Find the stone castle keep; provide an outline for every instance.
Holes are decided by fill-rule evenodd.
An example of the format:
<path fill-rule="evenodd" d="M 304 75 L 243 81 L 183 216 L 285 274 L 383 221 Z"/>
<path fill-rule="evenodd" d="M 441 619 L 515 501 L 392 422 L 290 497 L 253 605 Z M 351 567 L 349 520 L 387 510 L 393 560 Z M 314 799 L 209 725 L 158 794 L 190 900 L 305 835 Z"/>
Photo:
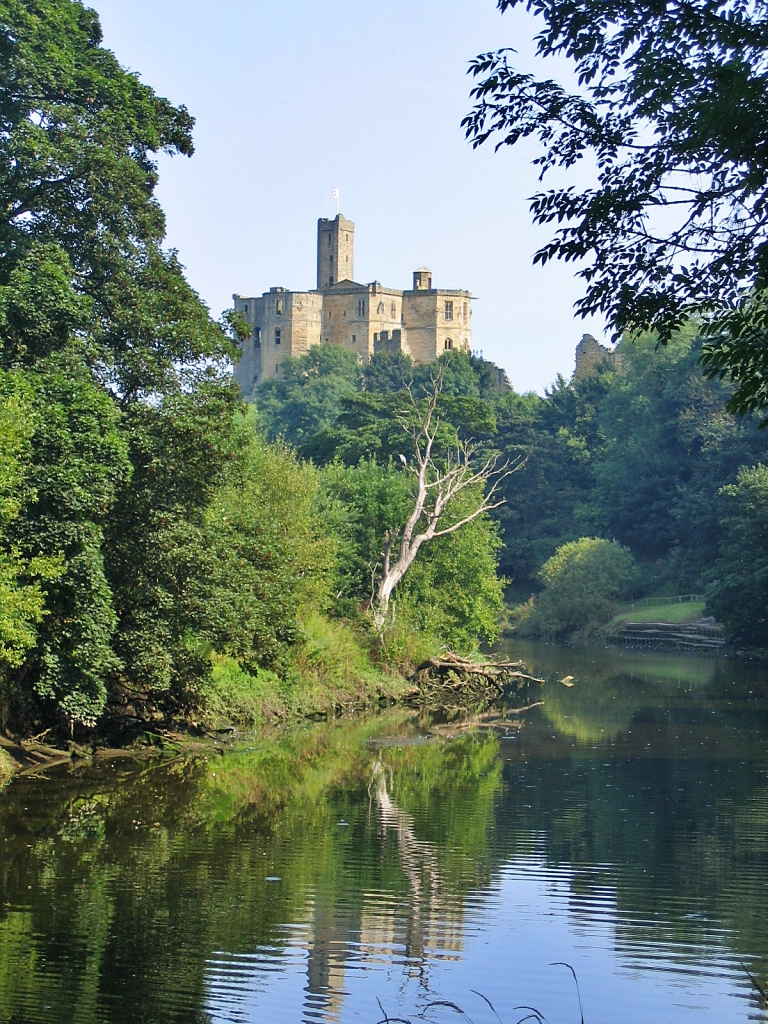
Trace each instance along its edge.
<path fill-rule="evenodd" d="M 281 363 L 288 356 L 302 356 L 314 345 L 326 342 L 357 352 L 364 365 L 379 352 L 403 352 L 418 362 L 431 362 L 448 349 L 471 351 L 471 293 L 465 290 L 433 289 L 431 272 L 422 266 L 413 275 L 413 289 L 405 291 L 384 287 L 377 281 L 365 285 L 354 282 L 354 223 L 338 214 L 334 220 L 319 219 L 317 234 L 317 289 L 303 292 L 274 287 L 256 298 L 234 294 L 234 308 L 253 330 L 242 346 L 242 354 L 235 367 L 235 377 L 246 399 L 261 380 L 279 375 Z"/>

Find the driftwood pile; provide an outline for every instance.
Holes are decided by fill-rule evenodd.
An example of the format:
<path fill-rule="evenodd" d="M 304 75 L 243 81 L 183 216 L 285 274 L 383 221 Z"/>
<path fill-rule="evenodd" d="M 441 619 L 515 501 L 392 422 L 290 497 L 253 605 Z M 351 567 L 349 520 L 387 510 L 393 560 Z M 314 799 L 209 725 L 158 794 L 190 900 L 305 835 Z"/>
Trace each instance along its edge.
<path fill-rule="evenodd" d="M 543 684 L 544 680 L 526 673 L 524 662 L 500 661 L 472 661 L 451 652 L 442 657 L 432 657 L 421 663 L 413 673 L 412 680 L 416 685 L 409 695 L 410 704 L 436 709 L 454 710 L 486 707 L 504 702 L 509 697 L 527 695 L 531 683 Z M 523 709 L 532 704 L 526 698 L 523 702 Z"/>

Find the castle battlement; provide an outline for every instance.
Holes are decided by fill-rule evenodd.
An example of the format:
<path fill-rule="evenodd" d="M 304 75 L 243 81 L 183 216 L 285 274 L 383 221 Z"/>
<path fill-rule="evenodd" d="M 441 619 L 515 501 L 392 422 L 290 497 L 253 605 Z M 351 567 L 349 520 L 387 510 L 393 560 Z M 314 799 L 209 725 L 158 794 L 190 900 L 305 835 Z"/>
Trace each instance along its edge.
<path fill-rule="evenodd" d="M 299 292 L 276 286 L 259 296 L 233 295 L 234 308 L 251 327 L 251 337 L 243 343 L 241 356 L 235 367 L 235 376 L 245 398 L 251 397 L 258 382 L 278 375 L 284 358 L 304 355 L 311 346 L 326 342 L 356 352 L 364 365 L 378 352 L 404 352 L 418 362 L 431 362 L 450 349 L 471 352 L 471 293 L 465 290 L 432 288 L 432 273 L 423 266 L 413 273 L 413 289 L 405 290 L 383 287 L 377 280 L 364 285 L 354 281 L 354 223 L 339 215 L 333 220 L 320 218 L 317 228 L 317 286 L 315 290 Z"/>

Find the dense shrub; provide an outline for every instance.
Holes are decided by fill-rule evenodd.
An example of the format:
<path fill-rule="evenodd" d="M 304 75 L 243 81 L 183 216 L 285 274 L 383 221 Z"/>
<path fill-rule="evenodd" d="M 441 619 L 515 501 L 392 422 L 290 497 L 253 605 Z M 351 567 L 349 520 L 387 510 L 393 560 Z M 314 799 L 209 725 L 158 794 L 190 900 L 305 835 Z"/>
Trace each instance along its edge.
<path fill-rule="evenodd" d="M 546 561 L 539 574 L 544 590 L 531 606 L 531 614 L 523 628 L 523 632 L 547 638 L 561 637 L 598 627 L 613 618 L 618 600 L 628 596 L 637 577 L 637 566 L 630 551 L 614 541 L 584 537 L 559 547 L 553 556 Z"/>

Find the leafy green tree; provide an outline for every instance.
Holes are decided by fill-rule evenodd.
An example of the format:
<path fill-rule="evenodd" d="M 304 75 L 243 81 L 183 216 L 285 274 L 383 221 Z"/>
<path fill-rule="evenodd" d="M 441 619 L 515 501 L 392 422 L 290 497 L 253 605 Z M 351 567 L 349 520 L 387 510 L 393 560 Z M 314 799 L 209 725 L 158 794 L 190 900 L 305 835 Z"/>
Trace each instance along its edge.
<path fill-rule="evenodd" d="M 319 505 L 320 513 L 339 544 L 339 559 L 335 586 L 337 605 L 342 612 L 353 613 L 363 602 L 371 601 L 376 576 L 380 568 L 384 538 L 407 517 L 410 498 L 408 477 L 397 470 L 393 462 L 380 466 L 374 459 L 363 459 L 357 465 L 345 466 L 340 460 L 330 464 L 321 471 Z"/>
<path fill-rule="evenodd" d="M 730 639 L 736 643 L 764 648 L 768 645 L 768 466 L 759 465 L 739 470 L 737 481 L 722 488 L 723 535 L 720 556 L 709 574 L 707 605 L 718 619 L 724 623 Z"/>
<path fill-rule="evenodd" d="M 500 525 L 504 544 L 501 554 L 501 570 L 513 583 L 520 596 L 536 587 L 536 574 L 541 566 L 561 544 L 578 538 L 580 531 L 579 512 L 588 502 L 594 486 L 593 468 L 604 441 L 599 425 L 598 407 L 607 387 L 608 374 L 601 374 L 568 384 L 560 377 L 543 399 L 534 394 L 518 395 L 510 392 L 499 399 L 495 409 L 499 430 L 493 441 L 506 458 L 524 460 L 518 472 L 500 486 L 506 503 L 492 513 Z"/>
<path fill-rule="evenodd" d="M 568 184 L 533 196 L 531 207 L 534 223 L 563 225 L 535 256 L 535 261 L 584 259 L 585 294 L 576 307 L 580 315 L 605 314 L 617 337 L 644 329 L 656 330 L 664 343 L 696 310 L 705 317 L 709 331 L 702 358 L 709 374 L 731 376 L 738 386 L 729 399 L 730 410 L 742 413 L 768 406 L 765 288 L 768 284 L 768 169 L 765 109 L 768 102 L 768 25 L 763 4 L 731 3 L 726 0 L 691 0 L 685 4 L 592 0 L 527 0 L 526 5 L 543 23 L 536 40 L 540 57 L 564 57 L 573 62 L 578 91 L 516 70 L 508 49 L 481 55 L 471 63 L 476 106 L 463 122 L 475 147 L 493 138 L 500 147 L 534 136 L 543 150 L 535 161 L 543 177 L 555 168 L 567 171 L 586 156 L 595 162 L 595 185 L 579 190 Z M 497 0 L 501 11 L 521 5 L 524 0 Z"/>
<path fill-rule="evenodd" d="M 382 394 L 393 392 L 402 391 L 414 378 L 415 365 L 410 356 L 401 352 L 395 353 L 383 353 L 375 354 L 363 371 L 363 386 L 366 391 Z"/>
<path fill-rule="evenodd" d="M 526 631 L 542 636 L 552 638 L 601 625 L 610 620 L 615 611 L 617 601 L 629 595 L 636 578 L 636 563 L 630 551 L 614 541 L 584 537 L 560 547 L 543 566 L 539 574 L 544 589 L 536 601 Z"/>
<path fill-rule="evenodd" d="M 215 638 L 219 649 L 237 659 L 244 669 L 254 673 L 260 668 L 285 669 L 290 651 L 300 638 L 300 617 L 309 610 L 325 612 L 331 604 L 330 586 L 337 559 L 337 544 L 320 518 L 317 507 L 318 473 L 308 464 L 299 464 L 291 450 L 282 444 L 269 445 L 256 427 L 253 412 L 239 424 L 248 437 L 244 456 L 230 471 L 227 481 L 206 512 L 205 534 L 211 551 L 211 573 L 203 604 L 209 619 L 208 633 Z"/>
<path fill-rule="evenodd" d="M 497 575 L 499 540 L 497 527 L 487 515 L 481 515 L 456 532 L 426 545 L 396 588 L 397 621 L 441 642 L 462 649 L 473 650 L 479 638 L 495 640 L 503 605 L 503 581 Z M 367 459 L 353 467 L 334 462 L 321 471 L 321 515 L 338 541 L 337 579 L 333 586 L 337 594 L 336 606 L 341 613 L 352 614 L 371 605 L 381 571 L 386 538 L 400 528 L 413 507 L 412 479 L 392 462 L 384 466 Z M 457 504 L 452 514 L 458 517 L 473 511 L 483 495 L 468 495 Z"/>
<path fill-rule="evenodd" d="M 384 462 L 402 451 L 402 432 L 397 420 L 410 405 L 409 388 L 418 398 L 431 390 L 433 378 L 440 373 L 443 383 L 440 398 L 440 419 L 463 431 L 463 436 L 488 437 L 496 428 L 491 398 L 496 396 L 496 371 L 490 365 L 459 352 L 448 352 L 434 363 L 416 365 L 404 353 L 374 355 L 366 367 L 360 365 L 356 355 L 337 346 L 321 344 L 299 358 L 287 359 L 281 366 L 281 377 L 263 381 L 256 391 L 256 402 L 270 439 L 281 437 L 297 447 L 302 456 L 322 465 L 339 456 L 349 465 L 370 456 Z"/>
<path fill-rule="evenodd" d="M 102 47 L 98 16 L 73 0 L 0 0 L 0 367 L 24 375 L 30 388 L 34 428 L 29 438 L 29 488 L 7 535 L 25 560 L 62 558 L 63 572 L 43 588 L 46 594 L 33 650 L 16 674 L 8 672 L 8 687 L 37 698 L 39 714 L 63 712 L 70 721 L 93 722 L 102 710 L 110 690 L 152 668 L 143 684 L 166 683 L 165 665 L 188 663 L 185 611 L 175 633 L 167 630 L 168 561 L 179 554 L 173 542 L 203 519 L 202 510 L 222 479 L 234 446 L 233 413 L 238 400 L 225 363 L 235 350 L 227 321 L 218 325 L 186 281 L 174 253 L 163 250 L 164 218 L 154 195 L 157 152 L 192 154 L 191 116 L 155 94 Z M 183 578 L 192 593 L 202 591 L 210 561 L 202 543 L 185 551 Z M 162 469 L 175 461 L 173 486 L 161 491 Z M 136 607 L 131 604 L 140 586 L 159 599 Z M 127 538 L 140 538 L 129 560 L 125 555 Z M 157 645 L 170 638 L 174 643 L 159 656 Z M 194 464 L 208 454 L 204 477 Z M 192 658 L 202 679 L 206 667 Z"/>
<path fill-rule="evenodd" d="M 723 410 L 729 391 L 717 381 L 705 381 L 697 364 L 702 344 L 690 328 L 675 335 L 664 349 L 658 351 L 654 335 L 640 338 L 633 344 L 621 343 L 617 350 L 622 369 L 614 375 L 598 411 L 605 442 L 593 466 L 594 488 L 583 510 L 584 521 L 601 532 L 615 537 L 644 561 L 666 560 L 668 573 L 680 587 L 701 589 L 702 572 L 716 559 L 720 533 L 718 488 L 735 480 L 739 465 L 758 461 L 768 442 L 752 416 L 739 421 Z"/>
<path fill-rule="evenodd" d="M 34 663 L 27 667 L 27 678 L 38 695 L 52 702 L 72 720 L 93 724 L 106 702 L 107 677 L 121 665 L 111 643 L 117 624 L 112 592 L 104 564 L 105 528 L 120 486 L 131 474 L 126 440 L 119 428 L 120 413 L 111 397 L 98 385 L 78 355 L 63 351 L 38 362 L 36 372 L 28 375 L 34 393 L 35 429 L 31 443 L 30 483 L 32 488 L 11 533 L 28 559 L 63 557 L 63 573 L 47 586 L 45 614 L 37 632 Z"/>
<path fill-rule="evenodd" d="M 314 347 L 304 356 L 286 359 L 282 362 L 280 376 L 263 381 L 256 390 L 256 404 L 264 420 L 268 436 L 271 440 L 280 437 L 299 447 L 309 442 L 321 431 L 333 424 L 341 411 L 343 399 L 358 394 L 362 380 L 362 370 L 356 354 L 340 347 L 324 343 Z"/>
<path fill-rule="evenodd" d="M 502 546 L 497 525 L 488 514 L 483 514 L 468 522 L 454 534 L 436 539 L 414 563 L 400 587 L 397 596 L 399 611 L 422 634 L 460 651 L 474 651 L 479 641 L 491 643 L 498 639 L 504 604 L 504 579 L 499 573 L 499 554 Z M 472 512 L 482 500 L 482 493 L 464 495 L 453 509 L 453 516 L 457 519 Z"/>
<path fill-rule="evenodd" d="M 0 677 L 3 669 L 19 667 L 37 640 L 37 630 L 45 611 L 45 584 L 55 580 L 62 572 L 61 558 L 24 557 L 17 543 L 8 542 L 24 500 L 30 496 L 29 442 L 35 426 L 34 408 L 30 389 L 19 375 L 1 374 L 0 379 Z M 10 695 L 5 691 L 1 697 L 6 703 Z"/>

